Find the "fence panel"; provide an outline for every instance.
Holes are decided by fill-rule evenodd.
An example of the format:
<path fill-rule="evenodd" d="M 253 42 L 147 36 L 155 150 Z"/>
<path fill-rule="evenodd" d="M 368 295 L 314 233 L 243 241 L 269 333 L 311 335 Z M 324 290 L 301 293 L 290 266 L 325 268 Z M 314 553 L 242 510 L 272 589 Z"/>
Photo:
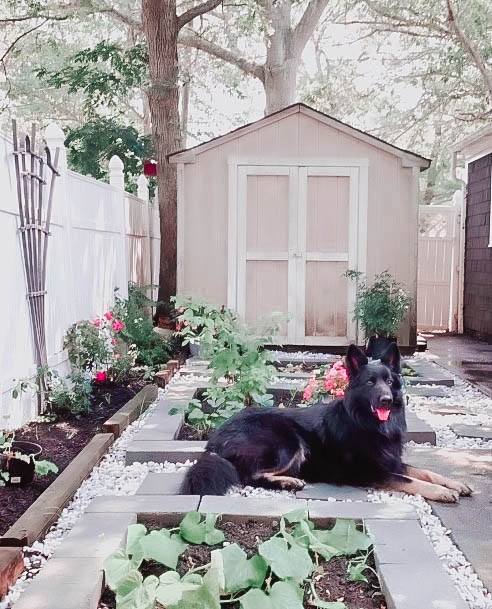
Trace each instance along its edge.
<path fill-rule="evenodd" d="M 126 295 L 129 280 L 145 285 L 157 280 L 155 251 L 159 252 L 159 226 L 154 207 L 147 202 L 124 192 L 122 170 L 112 185 L 66 170 L 66 153 L 63 147 L 64 135 L 56 126 L 47 139 L 51 148 L 60 147 L 60 176 L 56 182 L 50 240 L 48 244 L 46 312 L 46 325 L 48 360 L 50 366 L 65 374 L 69 371 L 67 353 L 63 349 L 63 338 L 69 326 L 77 320 L 94 318 L 112 304 L 116 286 L 122 295 Z M 17 196 L 11 139 L 0 134 L 0 240 L 3 257 L 0 267 L 0 283 L 2 290 L 0 301 L 0 429 L 15 429 L 35 416 L 35 401 L 27 393 L 14 401 L 11 393 L 17 379 L 29 378 L 36 373 L 26 295 L 26 287 L 19 236 Z"/>
<path fill-rule="evenodd" d="M 455 296 L 457 285 L 460 209 L 455 205 L 442 205 L 438 206 L 420 206 L 419 212 L 418 265 L 418 284 L 417 323 L 419 330 L 437 330 L 450 331 L 455 329 L 457 314 L 457 300 Z"/>

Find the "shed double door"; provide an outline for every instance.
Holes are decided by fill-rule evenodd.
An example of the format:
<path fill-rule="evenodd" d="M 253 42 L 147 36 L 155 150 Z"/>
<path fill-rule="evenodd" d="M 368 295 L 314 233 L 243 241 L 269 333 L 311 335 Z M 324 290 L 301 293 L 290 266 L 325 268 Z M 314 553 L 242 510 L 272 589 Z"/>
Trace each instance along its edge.
<path fill-rule="evenodd" d="M 345 270 L 357 268 L 357 235 L 358 167 L 280 166 L 237 166 L 237 256 L 236 307 L 247 323 L 255 324 L 270 316 L 273 311 L 285 314 L 278 339 L 286 344 L 313 345 L 344 345 L 355 340 L 356 329 L 351 320 L 351 310 L 354 298 L 354 286 L 344 276 Z"/>

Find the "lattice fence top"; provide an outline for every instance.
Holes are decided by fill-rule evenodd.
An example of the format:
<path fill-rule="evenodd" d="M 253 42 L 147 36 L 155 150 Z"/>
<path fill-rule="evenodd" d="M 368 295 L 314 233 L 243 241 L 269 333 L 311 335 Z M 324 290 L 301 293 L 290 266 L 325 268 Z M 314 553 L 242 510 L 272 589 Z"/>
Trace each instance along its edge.
<path fill-rule="evenodd" d="M 444 210 L 436 208 L 433 209 L 430 205 L 427 210 L 421 206 L 419 216 L 419 237 L 438 238 L 444 239 L 452 237 L 453 223 L 455 216 L 455 209 Z"/>

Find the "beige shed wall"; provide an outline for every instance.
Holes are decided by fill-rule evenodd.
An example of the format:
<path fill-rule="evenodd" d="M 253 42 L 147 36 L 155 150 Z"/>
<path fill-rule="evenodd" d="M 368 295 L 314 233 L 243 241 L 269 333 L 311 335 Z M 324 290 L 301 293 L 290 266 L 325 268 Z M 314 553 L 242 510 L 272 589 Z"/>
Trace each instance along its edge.
<path fill-rule="evenodd" d="M 369 158 L 368 234 L 367 247 L 367 274 L 369 279 L 386 268 L 416 297 L 418 205 L 416 198 L 415 183 L 412 176 L 416 169 L 402 167 L 400 158 L 301 113 L 292 114 L 201 153 L 197 151 L 195 162 L 184 165 L 184 187 L 178 233 L 183 241 L 181 258 L 178 263 L 178 292 L 192 295 L 199 295 L 219 305 L 227 303 L 228 215 L 228 157 L 256 157 L 276 159 L 306 157 Z M 400 345 L 409 345 L 410 325 L 407 321 L 399 334 Z M 415 319 L 415 307 L 408 316 Z"/>

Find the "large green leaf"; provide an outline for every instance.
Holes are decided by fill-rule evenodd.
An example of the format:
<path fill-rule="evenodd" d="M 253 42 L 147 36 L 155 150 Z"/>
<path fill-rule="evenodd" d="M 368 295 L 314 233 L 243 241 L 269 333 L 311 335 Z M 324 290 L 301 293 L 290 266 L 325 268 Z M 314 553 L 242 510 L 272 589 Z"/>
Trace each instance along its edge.
<path fill-rule="evenodd" d="M 255 588 L 261 587 L 265 578 L 267 570 L 267 565 L 264 559 L 260 556 L 254 556 L 248 560 L 246 553 L 236 544 L 232 544 L 220 550 L 222 558 L 225 581 L 225 592 L 230 593 L 250 587 Z"/>
<path fill-rule="evenodd" d="M 294 545 L 289 548 L 285 539 L 274 537 L 263 543 L 259 547 L 258 552 L 267 562 L 273 571 L 279 578 L 284 579 L 289 578 L 295 581 L 301 581 L 308 577 L 313 568 L 313 563 L 308 551 L 304 548 L 298 545 Z"/>
<path fill-rule="evenodd" d="M 180 533 L 182 537 L 191 543 L 198 544 L 204 543 L 208 545 L 215 545 L 222 542 L 225 537 L 223 532 L 215 528 L 215 524 L 218 516 L 215 514 L 207 514 L 204 520 L 200 513 L 196 511 L 190 511 L 183 519 L 180 524 Z"/>
<path fill-rule="evenodd" d="M 170 537 L 168 531 L 162 530 L 160 531 L 153 531 L 141 539 L 140 542 L 143 552 L 144 558 L 154 560 L 172 569 L 176 568 L 179 556 L 187 546 L 177 537 Z"/>
<path fill-rule="evenodd" d="M 370 537 L 365 533 L 358 530 L 354 521 L 352 520 L 338 519 L 331 530 L 319 530 L 314 532 L 317 538 L 321 541 L 337 548 L 338 554 L 348 555 L 352 555 L 362 550 L 367 550 L 372 543 Z"/>
<path fill-rule="evenodd" d="M 303 609 L 303 590 L 297 585 L 292 582 L 285 582 L 281 581 L 276 583 L 271 587 L 270 595 L 258 589 L 253 589 L 249 591 L 241 598 L 240 603 L 241 609 Z"/>
<path fill-rule="evenodd" d="M 211 568 L 204 576 L 202 585 L 195 589 L 183 591 L 180 601 L 170 607 L 170 609 L 220 609 L 220 591 L 218 574 L 215 569 Z"/>
<path fill-rule="evenodd" d="M 169 571 L 160 576 L 159 580 L 159 584 L 156 591 L 156 599 L 165 607 L 170 607 L 177 604 L 181 599 L 184 592 L 199 589 L 203 582 L 201 576 L 195 574 L 195 577 L 192 578 L 184 576 L 182 581 L 177 571 Z"/>
<path fill-rule="evenodd" d="M 134 566 L 131 561 L 123 550 L 120 549 L 115 551 L 104 560 L 103 565 L 106 584 L 113 590 L 117 590 L 118 584 L 126 578 L 130 571 L 134 570 Z"/>
<path fill-rule="evenodd" d="M 155 595 L 159 580 L 154 576 L 149 576 L 144 581 L 141 574 L 136 570 L 132 570 L 127 576 L 119 585 L 116 594 L 116 609 L 153 609 L 155 604 Z"/>
<path fill-rule="evenodd" d="M 132 555 L 140 550 L 140 541 L 147 533 L 147 529 L 144 525 L 140 524 L 133 524 L 128 526 L 127 533 L 126 552 L 128 555 Z"/>

